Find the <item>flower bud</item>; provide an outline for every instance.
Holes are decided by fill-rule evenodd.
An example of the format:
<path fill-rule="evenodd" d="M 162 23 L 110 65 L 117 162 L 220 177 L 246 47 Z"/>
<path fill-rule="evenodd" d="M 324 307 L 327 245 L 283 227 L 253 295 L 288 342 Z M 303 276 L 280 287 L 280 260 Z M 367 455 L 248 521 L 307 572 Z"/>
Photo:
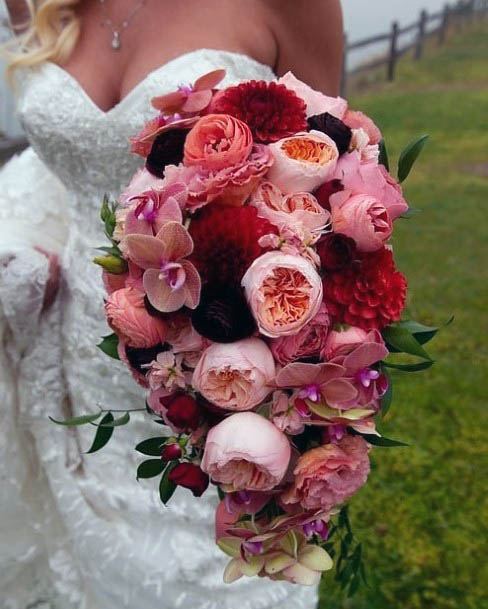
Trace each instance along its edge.
<path fill-rule="evenodd" d="M 171 461 L 179 459 L 182 455 L 182 450 L 179 445 L 175 443 L 165 445 L 163 449 L 161 455 L 161 459 L 164 461 Z"/>
<path fill-rule="evenodd" d="M 169 422 L 174 425 L 176 429 L 194 430 L 198 427 L 200 420 L 200 409 L 195 399 L 189 395 L 177 395 L 169 404 L 167 408 L 166 416 Z"/>
<path fill-rule="evenodd" d="M 208 487 L 209 483 L 209 476 L 203 472 L 200 467 L 192 463 L 188 463 L 184 462 L 177 465 L 169 474 L 169 480 L 178 486 L 182 486 L 190 490 L 195 497 L 200 497 Z"/>
<path fill-rule="evenodd" d="M 93 259 L 94 263 L 100 266 L 109 273 L 118 275 L 127 272 L 128 269 L 127 262 L 123 259 L 117 256 L 111 255 L 107 255 L 105 256 L 98 256 Z"/>

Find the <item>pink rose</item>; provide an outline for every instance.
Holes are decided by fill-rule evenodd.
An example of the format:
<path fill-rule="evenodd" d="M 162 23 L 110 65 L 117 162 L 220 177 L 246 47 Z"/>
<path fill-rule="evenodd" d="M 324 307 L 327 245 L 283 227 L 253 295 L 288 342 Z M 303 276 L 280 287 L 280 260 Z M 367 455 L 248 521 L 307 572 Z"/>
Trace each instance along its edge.
<path fill-rule="evenodd" d="M 375 162 L 361 162 L 361 155 L 357 150 L 340 156 L 333 178 L 340 180 L 344 188 L 354 194 L 366 194 L 375 197 L 387 210 L 392 222 L 408 210 L 408 205 L 403 197 L 400 185 L 387 172 L 383 165 L 379 165 Z"/>
<path fill-rule="evenodd" d="M 322 355 L 326 360 L 330 360 L 339 355 L 347 355 L 355 348 L 363 343 L 368 335 L 368 332 L 360 328 L 352 326 L 347 327 L 349 328 L 340 331 L 332 330 L 329 334 Z"/>
<path fill-rule="evenodd" d="M 328 511 L 347 500 L 361 488 L 366 482 L 370 469 L 368 453 L 368 445 L 364 439 L 358 436 L 351 436 L 347 435 L 336 444 L 328 444 L 308 451 L 301 456 L 294 470 L 295 480 L 291 488 L 283 493 L 280 500 L 285 504 L 294 504 L 299 503 L 306 510 L 321 510 Z"/>
<path fill-rule="evenodd" d="M 122 288 L 111 293 L 105 303 L 105 310 L 108 322 L 116 334 L 129 346 L 135 348 L 148 348 L 158 344 L 164 342 L 166 334 L 166 324 L 159 318 L 150 316 L 144 304 L 144 293 L 132 288 Z"/>
<path fill-rule="evenodd" d="M 122 193 L 119 198 L 119 202 L 123 205 L 128 205 L 133 197 L 140 195 L 140 194 L 149 190 L 161 190 L 164 186 L 164 180 L 156 177 L 144 168 L 142 168 L 135 173 L 126 189 Z"/>
<path fill-rule="evenodd" d="M 268 173 L 268 179 L 285 193 L 312 192 L 331 177 L 335 170 L 339 155 L 335 142 L 328 136 L 321 132 L 313 130 L 307 133 L 300 133 L 268 145 L 274 157 L 274 163 Z"/>
<path fill-rule="evenodd" d="M 290 72 L 277 80 L 278 84 L 283 84 L 289 89 L 295 92 L 300 98 L 304 100 L 307 106 L 307 117 L 320 114 L 327 112 L 340 119 L 345 115 L 347 108 L 347 101 L 339 97 L 333 97 L 327 96 L 313 89 L 298 79 Z"/>
<path fill-rule="evenodd" d="M 195 389 L 214 405 L 226 410 L 237 411 L 250 410 L 262 402 L 270 392 L 275 374 L 275 366 L 272 353 L 264 342 L 257 338 L 248 338 L 234 343 L 226 344 L 213 344 L 204 351 L 194 371 L 192 383 Z"/>
<path fill-rule="evenodd" d="M 348 109 L 342 120 L 348 126 L 352 129 L 363 129 L 368 136 L 369 144 L 379 144 L 382 139 L 382 133 L 370 117 L 361 112 Z"/>
<path fill-rule="evenodd" d="M 312 264 L 302 257 L 289 255 L 278 252 L 268 252 L 256 259 L 244 275 L 242 282 L 247 299 L 261 333 L 268 337 L 275 338 L 297 334 L 319 311 L 322 301 L 322 282 L 320 277 Z"/>
<path fill-rule="evenodd" d="M 333 231 L 344 235 L 353 239 L 356 243 L 358 250 L 362 252 L 370 252 L 380 249 L 390 237 L 393 229 L 391 220 L 385 207 L 374 196 L 361 194 L 353 195 L 347 191 L 342 191 L 331 196 L 330 201 Z"/>
<path fill-rule="evenodd" d="M 296 335 L 290 336 L 284 336 L 271 341 L 271 350 L 276 360 L 283 365 L 302 358 L 318 356 L 324 348 L 329 331 L 330 325 L 330 320 L 327 310 L 326 305 L 322 304 L 316 316 L 301 330 Z"/>
<path fill-rule="evenodd" d="M 273 224 L 278 227 L 287 226 L 295 229 L 299 225 L 311 230 L 323 229 L 328 223 L 330 219 L 330 214 L 320 206 L 316 198 L 311 194 L 307 192 L 284 195 L 281 192 L 275 185 L 270 182 L 265 182 L 258 186 L 251 199 L 251 204 L 257 208 L 259 216 L 267 219 Z"/>
<path fill-rule="evenodd" d="M 251 132 L 248 126 L 237 118 L 223 114 L 210 114 L 201 118 L 191 130 L 186 139 L 184 149 L 184 165 L 189 166 L 198 165 L 213 171 L 222 169 L 242 163 L 248 158 L 252 148 L 253 140 Z"/>
<path fill-rule="evenodd" d="M 287 470 L 291 454 L 291 449 L 288 439 L 269 421 L 256 413 L 244 412 L 231 415 L 210 430 L 208 434 L 201 467 L 213 480 L 221 485 L 226 492 L 245 491 L 268 491 L 277 486 L 282 480 Z"/>

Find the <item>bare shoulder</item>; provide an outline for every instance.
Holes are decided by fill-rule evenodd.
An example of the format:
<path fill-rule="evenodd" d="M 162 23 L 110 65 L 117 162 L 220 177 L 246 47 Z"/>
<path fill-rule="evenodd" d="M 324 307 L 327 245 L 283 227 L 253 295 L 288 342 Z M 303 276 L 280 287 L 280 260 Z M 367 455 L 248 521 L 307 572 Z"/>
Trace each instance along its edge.
<path fill-rule="evenodd" d="M 332 95 L 338 94 L 342 69 L 343 51 L 343 26 L 341 0 L 264 0 L 263 5 L 267 13 L 270 26 L 275 36 L 278 51 L 277 70 L 280 74 L 290 70 L 298 77 L 314 87 Z"/>
<path fill-rule="evenodd" d="M 28 2 L 25 0 L 5 0 L 5 5 L 12 30 L 16 33 L 21 33 L 28 28 L 31 17 Z"/>

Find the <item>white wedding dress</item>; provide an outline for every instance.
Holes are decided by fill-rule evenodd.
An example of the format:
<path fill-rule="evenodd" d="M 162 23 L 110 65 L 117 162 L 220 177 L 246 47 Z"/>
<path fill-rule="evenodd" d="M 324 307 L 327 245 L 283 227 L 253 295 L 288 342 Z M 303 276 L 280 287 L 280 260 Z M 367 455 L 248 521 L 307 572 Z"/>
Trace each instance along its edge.
<path fill-rule="evenodd" d="M 143 393 L 122 365 L 104 356 L 94 345 L 109 331 L 103 318 L 103 290 L 99 270 L 91 261 L 95 248 L 105 242 L 98 212 L 104 192 L 117 196 L 141 161 L 128 152 L 128 140 L 152 114 L 150 100 L 215 68 L 227 69 L 225 85 L 245 79 L 272 79 L 271 69 L 244 55 L 214 50 L 197 50 L 179 57 L 149 74 L 126 98 L 108 112 L 101 111 L 67 72 L 50 62 L 19 75 L 17 108 L 32 147 L 8 163 L 0 172 L 0 322 L 3 345 L 0 354 L 0 464 L 1 486 L 0 529 L 0 609 L 315 609 L 317 590 L 256 579 L 244 579 L 228 587 L 221 581 L 226 558 L 213 543 L 213 517 L 217 499 L 212 488 L 199 500 L 180 488 L 166 509 L 160 504 L 154 480 L 136 482 L 135 470 L 142 457 L 132 449 L 140 439 L 159 434 L 149 422 L 134 415 L 129 426 L 116 429 L 111 441 L 100 453 L 85 455 L 95 431 L 92 426 L 69 429 L 51 424 L 48 415 L 58 418 L 97 411 L 98 405 L 119 409 L 143 406 Z M 62 285 L 54 306 L 46 313 L 41 313 L 48 262 L 33 246 L 59 253 L 62 263 Z"/>

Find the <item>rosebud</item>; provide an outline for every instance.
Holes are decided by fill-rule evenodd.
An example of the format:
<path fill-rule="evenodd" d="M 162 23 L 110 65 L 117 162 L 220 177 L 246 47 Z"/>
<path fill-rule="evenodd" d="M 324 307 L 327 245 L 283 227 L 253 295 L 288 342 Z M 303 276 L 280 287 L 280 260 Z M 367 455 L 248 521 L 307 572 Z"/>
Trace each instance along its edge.
<path fill-rule="evenodd" d="M 165 445 L 163 449 L 161 455 L 161 459 L 164 461 L 170 461 L 179 459 L 182 455 L 182 450 L 179 445 L 175 443 Z"/>
<path fill-rule="evenodd" d="M 178 486 L 182 486 L 190 490 L 195 497 L 200 497 L 208 487 L 209 483 L 209 476 L 203 472 L 199 466 L 191 463 L 180 463 L 173 469 L 171 471 L 169 475 L 169 480 Z"/>
<path fill-rule="evenodd" d="M 187 430 L 194 430 L 198 428 L 200 420 L 200 409 L 195 399 L 188 395 L 179 395 L 169 402 L 167 409 L 166 416 L 169 422 L 173 424 L 175 428 Z"/>
<path fill-rule="evenodd" d="M 94 263 L 100 266 L 109 273 L 119 275 L 127 272 L 128 268 L 127 262 L 123 259 L 117 256 L 111 255 L 107 255 L 105 256 L 98 256 L 93 259 Z"/>
<path fill-rule="evenodd" d="M 350 238 L 340 234 L 334 233 L 328 233 L 321 238 L 317 245 L 317 252 L 321 261 L 322 268 L 327 271 L 337 271 L 347 267 L 352 263 L 356 253 L 356 249 L 355 242 Z"/>

